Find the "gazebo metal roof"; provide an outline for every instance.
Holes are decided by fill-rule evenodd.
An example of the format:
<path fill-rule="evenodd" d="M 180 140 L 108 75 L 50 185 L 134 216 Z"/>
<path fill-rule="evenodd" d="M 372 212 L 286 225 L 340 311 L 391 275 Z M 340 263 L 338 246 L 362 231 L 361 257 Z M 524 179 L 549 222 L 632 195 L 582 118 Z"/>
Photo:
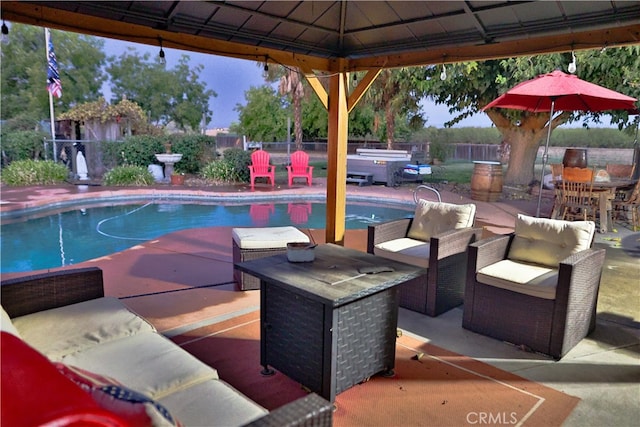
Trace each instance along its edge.
<path fill-rule="evenodd" d="M 1 2 L 2 18 L 7 20 L 147 44 L 158 45 L 161 38 L 163 46 L 259 61 L 268 60 L 294 66 L 303 61 L 315 70 L 332 72 L 474 60 L 627 44 L 640 42 L 640 1 L 348 1 L 5 1 Z"/>
<path fill-rule="evenodd" d="M 343 243 L 345 223 L 346 188 L 347 115 L 383 68 L 424 65 L 490 59 L 594 48 L 601 48 L 640 43 L 640 1 L 459 1 L 365 1 L 347 0 L 325 1 L 1 1 L 0 10 L 4 20 L 140 43 L 297 67 L 301 70 L 328 111 L 328 145 L 326 242 Z M 351 92 L 346 82 L 348 72 L 368 71 Z M 323 75 L 328 78 L 328 89 L 316 78 Z"/>

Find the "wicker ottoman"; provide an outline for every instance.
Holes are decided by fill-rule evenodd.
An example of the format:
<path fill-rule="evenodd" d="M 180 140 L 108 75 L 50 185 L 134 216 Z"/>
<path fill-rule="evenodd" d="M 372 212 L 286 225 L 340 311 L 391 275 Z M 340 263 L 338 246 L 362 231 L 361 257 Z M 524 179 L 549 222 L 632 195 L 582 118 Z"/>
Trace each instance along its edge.
<path fill-rule="evenodd" d="M 235 268 L 235 263 L 261 258 L 282 253 L 286 253 L 287 249 L 286 247 L 288 242 L 310 242 L 309 236 L 292 226 L 286 226 L 284 227 L 248 228 L 232 228 L 233 247 L 234 279 L 239 286 L 240 290 L 251 290 L 260 289 L 260 282 L 258 278 L 242 272 Z"/>

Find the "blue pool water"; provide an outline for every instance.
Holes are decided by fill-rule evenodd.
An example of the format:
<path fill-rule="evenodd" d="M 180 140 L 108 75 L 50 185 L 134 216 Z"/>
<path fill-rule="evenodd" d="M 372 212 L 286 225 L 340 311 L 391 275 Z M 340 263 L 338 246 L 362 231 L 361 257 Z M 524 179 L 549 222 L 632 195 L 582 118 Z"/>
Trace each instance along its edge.
<path fill-rule="evenodd" d="M 324 203 L 285 203 L 242 205 L 163 203 L 141 203 L 133 205 L 81 208 L 23 221 L 3 222 L 0 237 L 1 261 L 0 272 L 16 272 L 37 270 L 74 264 L 124 250 L 137 244 L 182 229 L 218 226 L 246 227 L 251 226 L 279 226 L 292 225 L 303 228 L 326 228 L 326 207 Z M 346 229 L 364 229 L 369 224 L 407 216 L 409 210 L 378 205 L 348 204 L 346 212 Z"/>

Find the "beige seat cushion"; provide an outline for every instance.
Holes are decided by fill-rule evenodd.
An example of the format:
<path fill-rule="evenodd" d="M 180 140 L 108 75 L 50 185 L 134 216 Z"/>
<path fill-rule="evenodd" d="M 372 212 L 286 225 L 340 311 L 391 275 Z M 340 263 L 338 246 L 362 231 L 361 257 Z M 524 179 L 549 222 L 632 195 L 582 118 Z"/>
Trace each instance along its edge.
<path fill-rule="evenodd" d="M 257 249 L 286 248 L 288 242 L 296 242 L 309 243 L 310 239 L 306 234 L 294 227 L 289 226 L 283 227 L 244 228 L 232 228 L 232 235 L 233 241 L 237 244 L 239 248 L 246 249 Z"/>
<path fill-rule="evenodd" d="M 485 284 L 541 298 L 550 299 L 555 299 L 558 276 L 558 269 L 550 268 L 545 266 L 537 265 L 509 260 L 503 260 L 485 267 L 479 270 L 476 277 L 478 282 Z"/>
<path fill-rule="evenodd" d="M 156 329 L 145 320 L 135 314 L 116 298 L 110 297 L 105 297 L 14 318 L 13 323 L 23 339 L 29 344 L 54 361 L 60 361 L 63 356 L 69 354 L 99 345 L 103 343 L 144 332 L 152 332 Z"/>
<path fill-rule="evenodd" d="M 375 245 L 374 250 L 374 254 L 389 259 L 414 265 L 426 268 L 429 266 L 430 243 L 425 241 L 408 238 L 398 238 Z"/>
<path fill-rule="evenodd" d="M 417 204 L 412 223 L 408 233 L 407 237 L 428 242 L 431 237 L 451 230 L 472 227 L 474 223 L 476 208 L 475 204 L 466 204 L 460 205 L 441 202 L 433 202 L 422 199 L 420 199 Z"/>
<path fill-rule="evenodd" d="M 595 231 L 595 223 L 591 221 L 567 221 L 543 218 L 536 218 L 520 214 L 517 218 L 515 224 L 515 234 L 507 258 L 512 260 L 544 265 L 553 268 L 558 268 L 561 261 L 571 255 L 590 248 L 592 243 Z"/>
<path fill-rule="evenodd" d="M 221 426 L 225 427 L 245 425 L 267 414 L 267 410 L 252 401 L 222 380 L 210 380 L 179 391 L 158 400 L 165 407 L 185 426 Z"/>
<path fill-rule="evenodd" d="M 112 341 L 66 356 L 62 359 L 63 363 L 81 368 L 102 375 L 110 377 L 120 382 L 124 385 L 155 399 L 159 399 L 177 391 L 211 379 L 218 379 L 217 371 L 202 362 L 177 345 L 155 332 L 148 332 Z"/>

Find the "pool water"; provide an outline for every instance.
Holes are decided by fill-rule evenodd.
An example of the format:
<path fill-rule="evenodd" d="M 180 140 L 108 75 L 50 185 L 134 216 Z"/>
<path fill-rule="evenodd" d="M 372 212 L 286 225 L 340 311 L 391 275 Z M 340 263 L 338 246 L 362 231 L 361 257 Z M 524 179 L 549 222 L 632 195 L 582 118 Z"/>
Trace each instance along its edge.
<path fill-rule="evenodd" d="M 285 203 L 242 205 L 220 205 L 169 203 L 139 203 L 141 204 L 82 208 L 19 222 L 3 223 L 0 238 L 1 259 L 0 272 L 22 272 L 70 265 L 124 250 L 137 244 L 175 231 L 192 228 L 223 226 L 248 227 L 286 226 L 291 225 L 303 228 L 326 228 L 326 205 L 322 203 Z M 369 224 L 407 216 L 410 212 L 406 208 L 375 205 L 348 204 L 346 211 L 346 229 L 364 229 Z"/>

